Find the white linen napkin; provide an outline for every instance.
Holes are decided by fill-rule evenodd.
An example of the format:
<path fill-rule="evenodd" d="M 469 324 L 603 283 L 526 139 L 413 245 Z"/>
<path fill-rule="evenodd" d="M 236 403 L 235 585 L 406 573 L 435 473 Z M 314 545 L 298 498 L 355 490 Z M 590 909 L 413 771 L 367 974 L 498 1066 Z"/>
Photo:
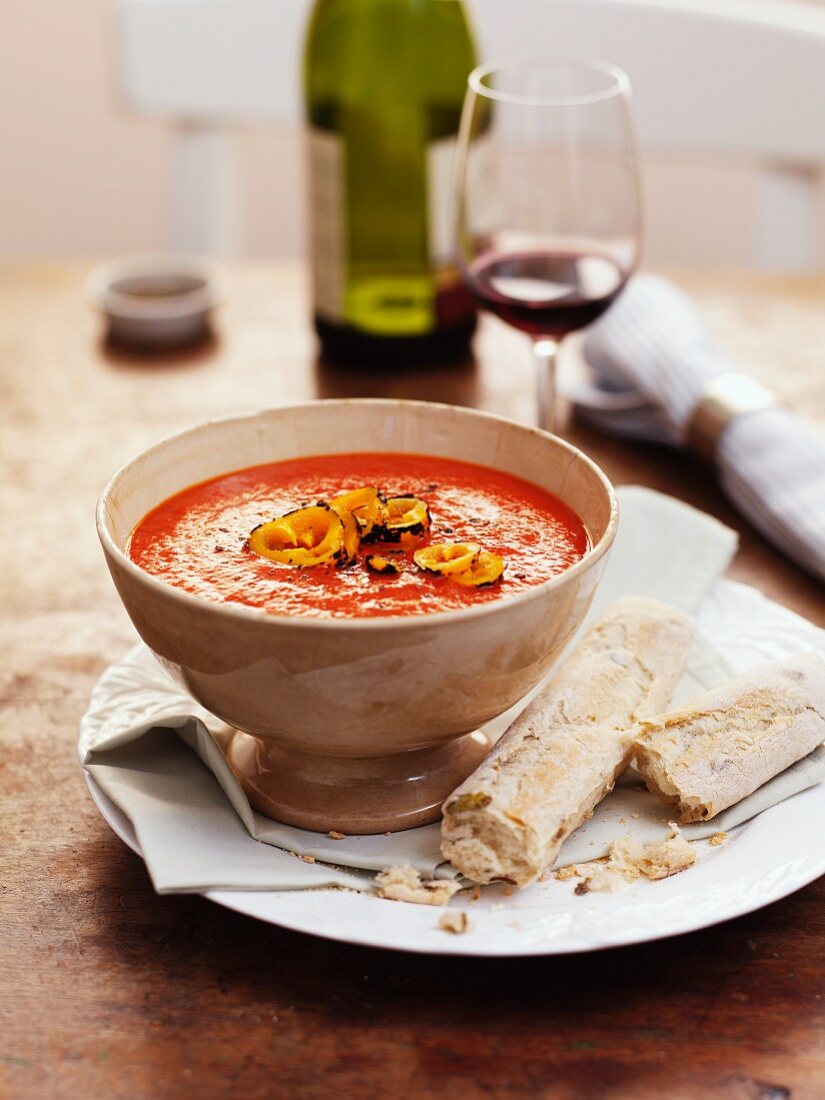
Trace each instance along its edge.
<path fill-rule="evenodd" d="M 690 419 L 709 382 L 732 368 L 713 343 L 691 301 L 669 281 L 651 275 L 636 275 L 606 315 L 586 332 L 584 354 L 593 376 L 590 392 L 582 388 L 573 404 L 580 418 L 613 435 L 684 446 Z M 789 410 L 775 407 L 735 417 L 724 430 L 716 454 L 719 480 L 726 494 L 747 519 L 785 554 L 820 579 L 825 580 L 825 434 Z"/>
<path fill-rule="evenodd" d="M 96 687 L 80 730 L 80 762 L 97 787 L 130 821 L 153 882 L 159 892 L 198 892 L 212 888 L 259 890 L 308 888 L 331 885 L 369 890 L 373 876 L 362 873 L 408 862 L 427 876 L 454 876 L 454 870 L 441 862 L 439 825 L 384 836 L 352 837 L 341 840 L 279 824 L 252 810 L 219 749 L 230 728 L 201 708 L 168 677 L 145 646 L 141 645 L 106 671 Z M 820 645 L 825 655 L 825 633 L 765 600 L 759 618 L 765 625 L 760 649 L 747 639 L 753 631 L 753 590 L 740 606 L 736 604 L 738 586 L 718 581 L 736 549 L 736 535 L 717 521 L 666 496 L 630 486 L 620 490 L 621 523 L 611 560 L 591 615 L 596 615 L 615 598 L 628 593 L 658 597 L 698 617 L 698 635 L 675 700 L 679 702 L 766 658 Z M 664 808 L 652 795 L 639 793 L 629 781 L 601 804 L 594 818 L 567 840 L 557 863 L 579 862 L 602 855 L 626 824 L 642 840 L 662 835 Z M 809 769 L 789 779 L 781 776 L 755 794 L 772 804 L 817 780 Z M 522 702 L 484 728 L 491 740 L 499 736 L 529 700 Z M 741 822 L 751 816 L 746 800 L 738 808 Z M 709 835 L 721 827 L 715 822 L 698 835 Z"/>

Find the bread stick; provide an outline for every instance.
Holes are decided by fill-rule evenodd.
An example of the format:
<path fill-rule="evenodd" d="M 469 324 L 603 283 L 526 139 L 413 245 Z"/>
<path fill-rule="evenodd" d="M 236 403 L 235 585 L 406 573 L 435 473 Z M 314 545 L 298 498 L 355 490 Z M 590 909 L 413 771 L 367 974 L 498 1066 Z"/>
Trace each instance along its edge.
<path fill-rule="evenodd" d="M 651 790 L 679 807 L 682 822 L 706 820 L 736 803 L 817 747 L 825 738 L 825 662 L 814 652 L 760 667 L 694 700 L 689 706 L 642 722 L 635 749 L 636 765 Z"/>
<path fill-rule="evenodd" d="M 627 597 L 615 603 L 587 632 L 583 640 L 543 692 L 519 716 L 476 771 L 446 801 L 442 826 L 442 853 L 465 876 L 479 883 L 502 880 L 524 885 L 534 880 L 554 859 L 565 838 L 591 814 L 596 804 L 609 792 L 630 758 L 635 734 L 632 723 L 666 706 L 682 673 L 693 627 L 688 617 L 657 601 Z"/>

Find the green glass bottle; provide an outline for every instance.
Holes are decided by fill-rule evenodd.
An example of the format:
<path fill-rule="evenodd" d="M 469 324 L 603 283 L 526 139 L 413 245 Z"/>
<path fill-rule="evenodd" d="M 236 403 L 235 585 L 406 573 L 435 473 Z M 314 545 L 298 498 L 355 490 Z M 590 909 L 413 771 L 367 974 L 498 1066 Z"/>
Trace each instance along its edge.
<path fill-rule="evenodd" d="M 475 64 L 475 51 L 462 0 L 316 0 L 309 27 L 305 64 L 305 92 L 308 126 L 311 240 L 315 324 L 326 356 L 332 360 L 389 367 L 456 360 L 465 354 L 475 325 L 475 311 L 453 262 L 449 219 L 452 164 L 467 76 Z"/>

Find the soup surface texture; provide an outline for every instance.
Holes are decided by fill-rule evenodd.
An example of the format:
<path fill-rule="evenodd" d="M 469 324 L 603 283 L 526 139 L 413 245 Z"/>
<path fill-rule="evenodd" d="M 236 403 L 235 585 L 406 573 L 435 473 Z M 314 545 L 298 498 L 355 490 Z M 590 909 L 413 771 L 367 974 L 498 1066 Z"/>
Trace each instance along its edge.
<path fill-rule="evenodd" d="M 533 484 L 486 467 L 444 458 L 392 453 L 359 453 L 302 458 L 247 468 L 190 487 L 160 504 L 136 526 L 128 546 L 129 557 L 146 571 L 179 588 L 214 601 L 247 605 L 282 615 L 328 618 L 357 618 L 406 615 L 451 610 L 499 599 L 550 579 L 580 559 L 589 547 L 588 536 L 581 519 L 561 501 Z M 424 499 L 430 508 L 431 526 L 423 543 L 473 542 L 505 559 L 503 579 L 488 587 L 467 588 L 415 566 L 411 548 L 375 545 L 361 549 L 390 557 L 400 571 L 392 575 L 372 573 L 365 567 L 363 551 L 356 562 L 343 568 L 325 564 L 306 569 L 274 562 L 251 552 L 246 541 L 253 528 L 292 510 L 364 485 L 376 486 L 384 496 L 411 495 Z"/>

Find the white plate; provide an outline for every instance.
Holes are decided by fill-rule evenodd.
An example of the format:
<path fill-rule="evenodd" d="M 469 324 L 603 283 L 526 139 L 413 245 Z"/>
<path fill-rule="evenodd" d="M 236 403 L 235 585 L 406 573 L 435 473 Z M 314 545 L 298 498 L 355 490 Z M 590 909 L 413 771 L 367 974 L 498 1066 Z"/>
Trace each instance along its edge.
<path fill-rule="evenodd" d="M 783 802 L 733 832 L 725 845 L 717 847 L 698 841 L 699 861 L 689 871 L 660 882 L 641 881 L 618 893 L 574 895 L 573 883 L 551 880 L 504 896 L 503 887 L 487 887 L 475 903 L 465 891 L 450 902 L 450 909 L 466 909 L 472 923 L 469 933 L 453 936 L 437 927 L 444 909 L 387 901 L 362 893 L 326 889 L 276 892 L 208 891 L 203 896 L 230 909 L 289 929 L 355 944 L 424 953 L 482 956 L 519 956 L 565 954 L 650 941 L 702 928 L 752 911 L 788 895 L 825 873 L 825 785 L 819 785 Z M 88 773 L 84 773 L 93 799 L 113 831 L 140 856 L 140 850 L 130 823 L 99 789 Z"/>
<path fill-rule="evenodd" d="M 451 899 L 450 909 L 467 909 L 473 927 L 467 934 L 455 936 L 437 927 L 444 909 L 382 900 L 371 894 L 329 889 L 264 891 L 212 890 L 203 893 L 214 902 L 273 924 L 335 940 L 405 951 L 463 955 L 518 956 L 572 953 L 654 940 L 704 927 L 747 913 L 793 893 L 825 872 L 825 784 L 819 784 L 775 806 L 731 832 L 729 840 L 718 848 L 700 840 L 697 865 L 663 882 L 639 881 L 616 893 L 574 895 L 574 883 L 549 880 L 506 895 L 501 885 L 486 887 L 475 903 L 465 891 Z M 749 587 L 719 580 L 702 601 L 697 618 L 698 636 L 713 647 L 713 675 L 734 676 L 756 664 L 808 649 L 825 654 L 825 633 Z M 85 772 L 93 799 L 111 828 L 139 855 L 140 849 L 130 822 L 109 800 Z M 695 694 L 706 683 L 699 648 L 677 693 L 676 702 Z"/>

